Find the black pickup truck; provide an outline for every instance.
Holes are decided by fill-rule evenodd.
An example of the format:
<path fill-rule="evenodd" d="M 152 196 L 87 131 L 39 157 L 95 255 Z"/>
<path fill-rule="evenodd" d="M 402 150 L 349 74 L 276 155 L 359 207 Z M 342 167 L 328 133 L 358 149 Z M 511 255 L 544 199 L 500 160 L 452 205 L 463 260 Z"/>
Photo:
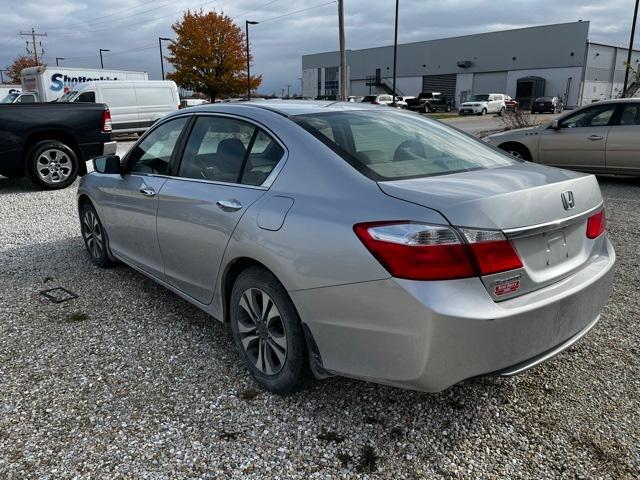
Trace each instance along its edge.
<path fill-rule="evenodd" d="M 452 107 L 452 102 L 445 96 L 438 92 L 421 92 L 417 98 L 407 100 L 407 108 L 414 111 L 418 111 L 426 113 L 434 112 L 440 110 L 447 112 L 451 111 Z"/>
<path fill-rule="evenodd" d="M 56 189 L 68 187 L 79 175 L 86 175 L 86 161 L 101 154 L 114 154 L 116 145 L 111 139 L 111 115 L 106 105 L 91 103 L 38 103 L 34 104 L 12 104 L 0 105 L 0 175 L 12 178 L 27 176 L 38 186 L 45 189 Z"/>

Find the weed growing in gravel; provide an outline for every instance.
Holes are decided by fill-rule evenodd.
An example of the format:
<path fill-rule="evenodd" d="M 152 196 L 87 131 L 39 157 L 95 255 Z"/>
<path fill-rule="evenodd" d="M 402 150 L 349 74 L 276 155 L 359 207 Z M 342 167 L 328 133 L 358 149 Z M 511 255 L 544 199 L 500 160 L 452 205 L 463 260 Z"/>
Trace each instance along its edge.
<path fill-rule="evenodd" d="M 219 435 L 221 439 L 227 441 L 231 441 L 236 439 L 238 435 L 238 432 L 229 431 L 223 430 Z"/>
<path fill-rule="evenodd" d="M 374 425 L 378 424 L 382 425 L 383 424 L 383 420 L 373 416 L 366 416 L 364 420 L 365 423 L 370 425 Z"/>
<path fill-rule="evenodd" d="M 242 399 L 247 401 L 251 401 L 253 400 L 259 395 L 260 391 L 256 389 L 252 388 L 248 388 L 248 389 L 243 390 L 238 393 L 238 397 Z"/>
<path fill-rule="evenodd" d="M 391 437 L 395 439 L 400 439 L 403 435 L 403 431 L 401 427 L 396 426 L 391 429 L 390 432 L 389 431 Z"/>
<path fill-rule="evenodd" d="M 337 444 L 343 442 L 345 439 L 345 437 L 340 435 L 335 432 L 327 430 L 324 428 L 322 428 L 321 433 L 316 437 L 320 440 L 327 442 L 333 442 Z"/>
<path fill-rule="evenodd" d="M 66 323 L 74 323 L 79 322 L 86 321 L 90 319 L 89 315 L 86 314 L 82 312 L 75 312 L 67 317 L 66 319 Z"/>
<path fill-rule="evenodd" d="M 361 453 L 356 469 L 358 473 L 374 473 L 377 469 L 377 462 L 379 458 L 376 454 L 374 448 L 369 445 L 365 445 L 362 449 Z"/>
<path fill-rule="evenodd" d="M 352 460 L 352 459 L 351 455 L 345 452 L 339 452 L 335 455 L 341 463 L 344 468 L 346 468 Z"/>

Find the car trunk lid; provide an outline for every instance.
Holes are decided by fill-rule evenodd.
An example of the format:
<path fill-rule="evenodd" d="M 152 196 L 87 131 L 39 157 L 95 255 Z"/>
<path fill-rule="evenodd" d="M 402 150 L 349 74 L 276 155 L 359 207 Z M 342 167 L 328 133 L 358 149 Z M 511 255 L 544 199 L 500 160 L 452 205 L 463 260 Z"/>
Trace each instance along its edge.
<path fill-rule="evenodd" d="M 380 188 L 387 195 L 437 210 L 454 226 L 461 227 L 503 231 L 524 263 L 522 269 L 492 275 L 481 278 L 494 300 L 507 299 L 545 286 L 566 277 L 585 265 L 601 245 L 601 239 L 588 239 L 586 235 L 587 218 L 600 209 L 602 199 L 598 184 L 594 176 L 528 163 L 523 163 L 505 167 L 464 172 L 445 175 L 379 183 Z"/>

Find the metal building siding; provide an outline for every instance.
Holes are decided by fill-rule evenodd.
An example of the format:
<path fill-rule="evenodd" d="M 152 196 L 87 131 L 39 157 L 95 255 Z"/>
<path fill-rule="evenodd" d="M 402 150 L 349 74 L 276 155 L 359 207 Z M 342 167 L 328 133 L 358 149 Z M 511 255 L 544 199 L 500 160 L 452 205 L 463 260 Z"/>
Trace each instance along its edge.
<path fill-rule="evenodd" d="M 472 92 L 474 94 L 503 93 L 506 92 L 507 86 L 507 71 L 500 71 L 502 72 L 474 73 Z"/>
<path fill-rule="evenodd" d="M 451 99 L 455 99 L 456 93 L 456 86 L 457 74 L 444 74 L 440 75 L 426 75 L 422 77 L 422 92 L 439 92 Z"/>

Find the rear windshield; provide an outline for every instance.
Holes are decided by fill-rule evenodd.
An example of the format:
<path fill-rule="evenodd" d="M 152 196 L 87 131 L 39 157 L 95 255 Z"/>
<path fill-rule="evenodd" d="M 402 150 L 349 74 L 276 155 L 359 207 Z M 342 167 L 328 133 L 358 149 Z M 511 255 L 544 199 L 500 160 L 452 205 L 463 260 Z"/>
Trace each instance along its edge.
<path fill-rule="evenodd" d="M 302 115 L 290 117 L 296 122 L 330 147 L 361 173 L 376 181 L 408 179 L 512 165 L 517 162 L 470 136 L 446 125 L 414 114 L 389 111 L 382 114 L 378 111 L 343 111 Z"/>
<path fill-rule="evenodd" d="M 540 97 L 535 100 L 541 102 L 545 101 L 548 102 L 553 100 L 553 97 Z"/>

